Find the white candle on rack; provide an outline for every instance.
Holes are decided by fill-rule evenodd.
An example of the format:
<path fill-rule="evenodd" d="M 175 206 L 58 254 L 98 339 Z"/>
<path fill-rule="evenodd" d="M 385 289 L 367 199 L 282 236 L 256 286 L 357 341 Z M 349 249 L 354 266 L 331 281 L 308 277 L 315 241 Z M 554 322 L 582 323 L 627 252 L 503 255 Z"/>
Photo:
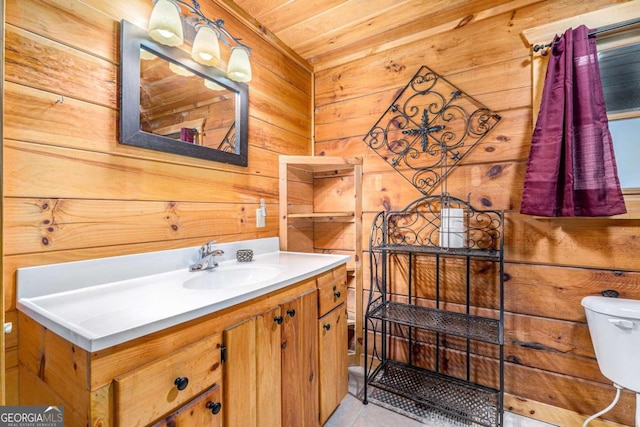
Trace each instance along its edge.
<path fill-rule="evenodd" d="M 464 211 L 460 208 L 442 208 L 441 215 L 441 219 L 439 239 L 439 244 L 441 247 L 460 248 L 465 246 L 464 223 Z"/>

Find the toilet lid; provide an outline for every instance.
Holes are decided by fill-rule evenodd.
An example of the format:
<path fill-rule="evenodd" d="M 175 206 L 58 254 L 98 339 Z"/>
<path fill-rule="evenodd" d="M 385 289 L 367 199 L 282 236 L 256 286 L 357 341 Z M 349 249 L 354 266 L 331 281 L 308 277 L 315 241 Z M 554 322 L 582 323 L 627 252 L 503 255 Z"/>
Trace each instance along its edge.
<path fill-rule="evenodd" d="M 636 300 L 598 296 L 587 296 L 582 299 L 582 306 L 589 310 L 604 314 L 609 315 L 634 319 L 640 319 L 640 301 Z"/>

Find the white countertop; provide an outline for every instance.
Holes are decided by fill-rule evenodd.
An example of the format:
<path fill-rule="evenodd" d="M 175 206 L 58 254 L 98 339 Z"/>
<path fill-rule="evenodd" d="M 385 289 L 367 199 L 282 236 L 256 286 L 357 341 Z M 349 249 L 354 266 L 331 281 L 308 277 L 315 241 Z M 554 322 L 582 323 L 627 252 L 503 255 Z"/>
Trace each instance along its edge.
<path fill-rule="evenodd" d="M 98 351 L 194 319 L 283 288 L 346 263 L 348 256 L 289 252 L 279 252 L 277 237 L 215 245 L 217 249 L 223 249 L 225 253 L 220 259 L 218 269 L 190 273 L 189 266 L 197 260 L 199 247 L 25 268 L 18 270 L 18 309 L 67 340 L 88 351 Z M 232 284 L 227 279 L 222 286 L 198 286 L 198 282 L 204 283 L 210 279 L 233 277 L 233 273 L 255 271 L 249 284 Z M 254 259 L 249 263 L 241 263 L 235 260 L 235 251 L 242 248 L 254 250 Z"/>

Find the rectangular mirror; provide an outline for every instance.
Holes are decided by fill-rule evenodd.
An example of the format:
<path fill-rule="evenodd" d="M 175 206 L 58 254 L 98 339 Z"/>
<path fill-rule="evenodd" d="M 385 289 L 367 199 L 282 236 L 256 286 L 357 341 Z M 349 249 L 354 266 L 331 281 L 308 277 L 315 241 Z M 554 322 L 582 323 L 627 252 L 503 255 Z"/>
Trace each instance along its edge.
<path fill-rule="evenodd" d="M 247 166 L 248 152 L 248 88 L 246 84 L 232 81 L 221 71 L 213 67 L 202 66 L 191 59 L 188 53 L 180 49 L 159 44 L 149 38 L 146 31 L 124 20 L 121 24 L 120 101 L 120 143 L 160 151 L 243 166 Z"/>

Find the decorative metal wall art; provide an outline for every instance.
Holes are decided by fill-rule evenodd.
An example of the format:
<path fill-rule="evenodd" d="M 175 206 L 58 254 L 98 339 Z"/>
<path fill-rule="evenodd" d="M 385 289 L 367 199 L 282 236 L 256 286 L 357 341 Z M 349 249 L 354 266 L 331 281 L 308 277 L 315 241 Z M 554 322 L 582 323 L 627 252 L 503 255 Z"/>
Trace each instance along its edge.
<path fill-rule="evenodd" d="M 225 152 L 234 153 L 236 149 L 235 142 L 235 121 L 231 126 L 227 132 L 225 136 L 219 145 L 216 149 Z"/>
<path fill-rule="evenodd" d="M 365 143 L 425 195 L 429 194 L 464 157 L 499 121 L 501 117 L 427 67 L 423 65 L 363 139 Z"/>

